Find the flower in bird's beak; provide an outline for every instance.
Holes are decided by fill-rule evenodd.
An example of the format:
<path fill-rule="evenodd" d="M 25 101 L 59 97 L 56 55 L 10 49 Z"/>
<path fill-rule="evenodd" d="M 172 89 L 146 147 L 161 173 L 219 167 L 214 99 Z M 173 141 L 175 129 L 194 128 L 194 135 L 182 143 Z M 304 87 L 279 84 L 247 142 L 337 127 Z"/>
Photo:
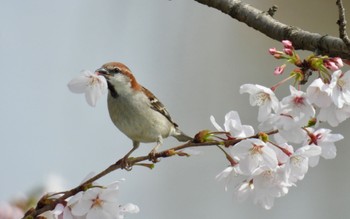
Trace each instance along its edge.
<path fill-rule="evenodd" d="M 74 78 L 68 83 L 68 87 L 71 92 L 76 93 L 84 93 L 85 95 L 86 100 L 89 105 L 94 107 L 95 106 L 97 101 L 100 97 L 102 95 L 106 93 L 107 91 L 107 82 L 105 78 L 101 75 L 96 74 L 91 72 L 87 70 L 84 70 L 78 77 Z"/>

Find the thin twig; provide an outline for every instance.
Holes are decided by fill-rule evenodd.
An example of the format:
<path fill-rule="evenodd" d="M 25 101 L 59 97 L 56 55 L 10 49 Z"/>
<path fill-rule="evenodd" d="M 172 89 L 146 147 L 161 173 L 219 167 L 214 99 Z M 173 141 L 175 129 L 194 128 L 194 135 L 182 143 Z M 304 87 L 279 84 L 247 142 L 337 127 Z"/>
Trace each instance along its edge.
<path fill-rule="evenodd" d="M 339 13 L 339 18 L 337 22 L 337 23 L 339 26 L 339 36 L 347 46 L 349 49 L 350 47 L 350 40 L 347 34 L 346 30 L 346 26 L 347 22 L 345 16 L 345 8 L 344 8 L 342 0 L 337 0 L 336 3 L 338 7 Z"/>
<path fill-rule="evenodd" d="M 272 17 L 274 16 L 277 11 L 278 7 L 279 6 L 273 5 L 271 8 L 270 7 L 266 13 Z"/>

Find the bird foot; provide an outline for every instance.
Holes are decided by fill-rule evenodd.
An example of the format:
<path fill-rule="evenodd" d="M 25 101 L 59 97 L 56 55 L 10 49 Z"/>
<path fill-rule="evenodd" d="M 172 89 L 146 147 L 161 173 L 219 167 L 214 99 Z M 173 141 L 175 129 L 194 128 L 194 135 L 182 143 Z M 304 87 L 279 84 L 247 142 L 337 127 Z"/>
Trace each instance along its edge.
<path fill-rule="evenodd" d="M 148 157 L 149 155 L 149 160 L 154 163 L 156 163 L 160 161 L 160 158 L 157 158 L 156 155 L 157 151 L 153 149 L 152 150 L 149 154 Z"/>
<path fill-rule="evenodd" d="M 121 170 L 122 169 L 126 169 L 124 170 L 131 171 L 132 169 L 132 163 L 131 165 L 130 160 L 128 156 L 125 156 L 116 163 L 120 163 Z"/>

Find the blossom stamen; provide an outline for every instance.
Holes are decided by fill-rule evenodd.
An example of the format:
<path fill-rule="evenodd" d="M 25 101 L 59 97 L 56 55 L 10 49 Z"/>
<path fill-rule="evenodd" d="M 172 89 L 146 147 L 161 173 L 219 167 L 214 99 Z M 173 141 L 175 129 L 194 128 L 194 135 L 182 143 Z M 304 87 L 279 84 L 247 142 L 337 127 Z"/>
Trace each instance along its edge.
<path fill-rule="evenodd" d="M 262 148 L 265 147 L 263 145 L 259 145 L 253 144 L 253 146 L 250 150 L 250 151 L 252 155 L 257 154 L 263 154 Z"/>
<path fill-rule="evenodd" d="M 305 98 L 300 96 L 296 96 L 293 100 L 293 102 L 297 105 L 304 105 L 304 100 Z"/>
<path fill-rule="evenodd" d="M 104 200 L 103 202 L 103 200 L 98 197 L 100 196 L 98 196 L 94 199 L 92 199 L 92 203 L 91 208 L 98 207 L 102 207 L 103 205 Z"/>
<path fill-rule="evenodd" d="M 256 104 L 257 106 L 261 106 L 266 103 L 266 102 L 271 100 L 269 94 L 268 94 L 264 92 L 260 92 L 256 94 Z"/>

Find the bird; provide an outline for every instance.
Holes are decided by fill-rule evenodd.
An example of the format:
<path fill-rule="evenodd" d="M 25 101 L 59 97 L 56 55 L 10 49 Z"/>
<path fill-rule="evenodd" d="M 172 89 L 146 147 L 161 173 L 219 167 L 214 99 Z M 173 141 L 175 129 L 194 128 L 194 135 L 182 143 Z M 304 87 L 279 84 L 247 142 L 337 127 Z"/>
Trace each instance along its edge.
<path fill-rule="evenodd" d="M 122 168 L 129 169 L 128 157 L 139 147 L 140 143 L 148 143 L 155 142 L 156 144 L 149 154 L 150 160 L 156 163 L 155 154 L 163 142 L 163 139 L 171 136 L 175 137 L 178 141 L 183 142 L 191 141 L 193 139 L 185 134 L 179 129 L 177 124 L 173 121 L 169 113 L 165 107 L 153 93 L 138 83 L 135 77 L 129 68 L 121 62 L 108 62 L 94 72 L 106 78 L 108 89 L 108 93 L 107 102 L 109 115 L 114 125 L 123 133 L 132 140 L 133 146 L 131 150 L 122 158 L 121 162 Z"/>

